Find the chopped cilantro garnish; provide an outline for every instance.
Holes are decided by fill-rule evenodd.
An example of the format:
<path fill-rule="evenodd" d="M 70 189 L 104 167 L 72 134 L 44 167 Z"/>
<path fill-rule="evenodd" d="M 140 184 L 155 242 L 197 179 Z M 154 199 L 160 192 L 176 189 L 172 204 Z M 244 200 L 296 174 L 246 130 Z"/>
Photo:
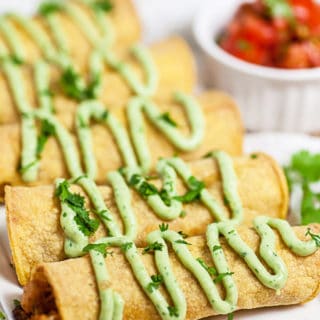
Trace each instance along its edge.
<path fill-rule="evenodd" d="M 21 306 L 21 302 L 17 299 L 14 299 L 13 302 L 14 307 L 20 307 Z"/>
<path fill-rule="evenodd" d="M 152 275 L 151 278 L 152 282 L 149 283 L 147 287 L 147 290 L 151 293 L 154 291 L 152 290 L 158 289 L 161 284 L 162 284 L 163 280 L 163 279 L 162 275 L 158 274 L 154 275 Z"/>
<path fill-rule="evenodd" d="M 190 176 L 188 180 L 188 182 L 189 188 L 192 190 L 187 191 L 184 195 L 180 196 L 176 196 L 175 199 L 182 202 L 187 203 L 194 202 L 192 201 L 199 200 L 201 192 L 204 188 L 205 186 L 203 182 L 196 179 L 195 177 L 191 176 Z"/>
<path fill-rule="evenodd" d="M 320 222 L 320 194 L 312 189 L 312 184 L 320 181 L 320 154 L 312 154 L 307 151 L 300 151 L 292 156 L 291 161 L 288 166 L 284 167 L 290 191 L 295 186 L 301 187 L 303 194 L 301 206 L 301 221 L 304 225 L 315 222 Z"/>
<path fill-rule="evenodd" d="M 188 213 L 184 210 L 182 210 L 179 216 L 179 217 L 184 218 L 187 214 Z"/>
<path fill-rule="evenodd" d="M 96 0 L 91 3 L 91 5 L 94 10 L 108 12 L 112 10 L 113 6 L 113 5 L 110 0 Z"/>
<path fill-rule="evenodd" d="M 217 245 L 214 245 L 212 249 L 213 252 L 217 251 L 222 249 L 222 247 Z"/>
<path fill-rule="evenodd" d="M 154 251 L 162 251 L 163 245 L 163 244 L 156 241 L 156 242 L 153 243 L 144 248 L 143 253 L 143 254 L 148 253 L 150 253 Z"/>
<path fill-rule="evenodd" d="M 36 153 L 38 159 L 39 159 L 47 141 L 49 137 L 55 134 L 55 129 L 54 127 L 48 120 L 44 119 L 43 121 L 42 119 L 40 133 L 38 137 Z"/>
<path fill-rule="evenodd" d="M 97 90 L 101 82 L 101 75 L 100 73 L 96 73 L 92 78 L 84 92 L 85 99 L 95 99 L 97 96 Z"/>
<path fill-rule="evenodd" d="M 38 159 L 36 160 L 35 160 L 26 165 L 26 166 L 19 168 L 19 172 L 22 174 L 24 174 L 26 172 L 32 167 L 38 163 Z"/>
<path fill-rule="evenodd" d="M 175 241 L 175 243 L 189 245 L 190 245 L 192 244 L 182 239 L 179 239 Z"/>
<path fill-rule="evenodd" d="M 166 122 L 168 124 L 174 127 L 177 127 L 177 123 L 173 120 L 169 113 L 170 112 L 166 112 L 162 114 L 159 116 L 159 120 L 160 118 L 161 120 Z"/>
<path fill-rule="evenodd" d="M 80 102 L 81 101 L 96 98 L 97 91 L 97 87 L 100 83 L 101 79 L 100 75 L 96 75 L 90 82 L 86 88 L 81 82 L 82 81 L 81 76 L 77 71 L 70 67 L 65 69 L 61 76 L 60 80 L 60 84 L 61 88 L 65 94 L 69 97 L 74 99 Z"/>
<path fill-rule="evenodd" d="M 317 247 L 320 247 L 320 234 L 317 235 L 317 234 L 312 233 L 310 228 L 309 227 L 306 233 L 306 235 L 309 235 L 315 242 Z"/>
<path fill-rule="evenodd" d="M 107 120 L 109 115 L 109 111 L 107 110 L 105 110 L 101 116 L 102 120 Z"/>
<path fill-rule="evenodd" d="M 86 246 L 83 250 L 83 252 L 88 252 L 93 250 L 98 252 L 102 254 L 105 258 L 109 255 L 113 256 L 113 252 L 112 251 L 108 251 L 108 244 L 104 243 L 100 243 L 98 244 L 90 244 Z"/>
<path fill-rule="evenodd" d="M 5 320 L 6 318 L 5 314 L 0 310 L 0 320 Z"/>
<path fill-rule="evenodd" d="M 246 51 L 250 49 L 251 48 L 251 44 L 247 41 L 243 39 L 239 39 L 236 43 L 237 48 L 241 50 L 242 51 Z"/>
<path fill-rule="evenodd" d="M 171 199 L 167 191 L 168 190 L 163 189 L 161 191 L 160 189 L 159 195 L 163 202 L 168 206 L 172 205 L 171 204 Z"/>
<path fill-rule="evenodd" d="M 55 13 L 61 11 L 63 7 L 62 3 L 60 3 L 57 1 L 48 1 L 40 4 L 38 11 L 39 14 L 43 16 L 47 16 Z"/>
<path fill-rule="evenodd" d="M 89 236 L 97 230 L 99 226 L 99 221 L 95 219 L 90 219 L 88 210 L 85 207 L 85 201 L 84 197 L 79 194 L 74 194 L 69 191 L 70 184 L 65 180 L 60 183 L 56 190 L 56 194 L 62 202 L 66 204 L 74 211 L 75 215 L 74 219 L 78 226 L 80 231 L 85 235 Z"/>
<path fill-rule="evenodd" d="M 233 320 L 234 318 L 234 313 L 229 313 L 227 319 L 228 320 Z"/>
<path fill-rule="evenodd" d="M 215 283 L 218 283 L 222 281 L 224 277 L 233 275 L 235 273 L 231 272 L 225 272 L 227 273 L 222 273 L 218 274 L 218 275 L 214 280 Z"/>
<path fill-rule="evenodd" d="M 196 259 L 205 270 L 212 276 L 216 276 L 218 274 L 215 268 L 214 267 L 210 267 L 200 258 L 198 258 Z"/>
<path fill-rule="evenodd" d="M 251 154 L 250 157 L 252 159 L 257 159 L 258 157 L 258 155 L 256 154 Z"/>
<path fill-rule="evenodd" d="M 164 232 L 168 230 L 169 226 L 168 224 L 162 223 L 163 224 L 159 225 L 159 228 L 161 232 Z"/>
<path fill-rule="evenodd" d="M 182 231 L 178 231 L 178 235 L 179 233 L 183 238 L 187 238 L 189 236 Z"/>
<path fill-rule="evenodd" d="M 205 159 L 206 158 L 211 158 L 212 157 L 214 152 L 212 151 L 210 151 L 208 152 L 201 157 Z"/>
<path fill-rule="evenodd" d="M 123 252 L 126 252 L 127 251 L 133 247 L 133 243 L 131 242 L 127 242 L 125 243 L 120 246 L 120 247 Z"/>
<path fill-rule="evenodd" d="M 22 59 L 17 56 L 13 55 L 10 55 L 8 58 L 10 62 L 11 62 L 16 65 L 22 65 L 24 62 Z"/>
<path fill-rule="evenodd" d="M 168 306 L 169 315 L 172 316 L 178 317 L 179 315 L 177 308 L 174 306 Z"/>
<path fill-rule="evenodd" d="M 288 1 L 286 0 L 264 0 L 264 3 L 267 7 L 272 18 L 284 18 L 291 21 L 294 19 L 294 16 L 292 7 Z"/>
<path fill-rule="evenodd" d="M 151 184 L 144 180 L 142 176 L 138 174 L 134 174 L 130 179 L 129 184 L 130 186 L 134 186 L 141 195 L 145 198 L 146 198 L 152 195 L 158 194 L 158 190 L 157 189 L 153 184 Z"/>

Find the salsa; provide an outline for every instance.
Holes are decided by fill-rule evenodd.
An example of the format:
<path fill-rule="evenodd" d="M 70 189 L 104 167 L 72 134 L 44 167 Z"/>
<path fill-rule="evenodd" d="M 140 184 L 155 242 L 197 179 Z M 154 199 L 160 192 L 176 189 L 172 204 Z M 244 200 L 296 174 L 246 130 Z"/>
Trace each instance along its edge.
<path fill-rule="evenodd" d="M 236 57 L 248 62 L 260 65 L 279 68 L 294 69 L 320 67 L 320 4 L 313 0 L 255 0 L 254 2 L 242 4 L 237 11 L 233 18 L 217 39 L 218 44 L 226 51 Z"/>

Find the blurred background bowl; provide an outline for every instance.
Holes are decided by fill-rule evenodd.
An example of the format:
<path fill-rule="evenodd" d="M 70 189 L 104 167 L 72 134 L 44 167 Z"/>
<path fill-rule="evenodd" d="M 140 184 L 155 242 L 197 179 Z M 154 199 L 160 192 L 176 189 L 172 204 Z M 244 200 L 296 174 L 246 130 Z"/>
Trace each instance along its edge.
<path fill-rule="evenodd" d="M 229 0 L 225 1 L 206 1 L 194 19 L 193 32 L 202 53 L 203 65 L 205 65 L 205 84 L 226 91 L 234 97 L 241 108 L 246 128 L 254 131 L 269 130 L 311 132 L 320 131 L 320 68 L 293 70 L 286 70 L 260 66 L 245 62 L 231 55 L 220 48 L 216 41 L 218 35 L 229 22 L 240 5 L 240 4 L 249 0 Z"/>

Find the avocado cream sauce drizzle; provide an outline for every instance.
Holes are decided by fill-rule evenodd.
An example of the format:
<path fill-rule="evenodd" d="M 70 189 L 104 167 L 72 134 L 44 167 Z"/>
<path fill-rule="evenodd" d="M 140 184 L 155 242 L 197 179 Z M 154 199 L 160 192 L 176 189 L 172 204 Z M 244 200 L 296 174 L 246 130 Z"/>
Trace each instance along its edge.
<path fill-rule="evenodd" d="M 102 76 L 103 62 L 121 74 L 137 96 L 128 102 L 128 118 L 134 150 L 127 132 L 113 116 L 98 101 L 85 101 L 79 107 L 76 120 L 77 133 L 84 158 L 85 173 L 82 168 L 78 152 L 69 133 L 56 119 L 52 113 L 52 101 L 49 89 L 50 69 L 46 62 L 41 60 L 34 65 L 34 75 L 39 108 L 33 109 L 27 101 L 19 66 L 12 62 L 7 47 L 0 48 L 0 54 L 3 59 L 2 66 L 7 78 L 17 106 L 22 118 L 22 176 L 25 181 L 32 181 L 36 180 L 39 161 L 37 153 L 37 132 L 35 124 L 36 119 L 48 121 L 54 127 L 54 133 L 60 143 L 70 175 L 84 188 L 94 206 L 96 214 L 108 231 L 108 237 L 98 240 L 95 244 L 105 244 L 121 248 L 131 266 L 135 276 L 163 319 L 184 319 L 187 311 L 186 299 L 176 280 L 170 264 L 167 243 L 171 243 L 173 250 L 183 264 L 195 277 L 206 294 L 211 305 L 219 313 L 226 314 L 235 310 L 237 302 L 237 290 L 219 241 L 219 234 L 223 235 L 229 244 L 248 265 L 257 278 L 266 286 L 278 290 L 284 286 L 287 278 L 287 271 L 284 263 L 275 251 L 275 237 L 271 228 L 277 229 L 286 244 L 295 253 L 303 256 L 311 254 L 316 251 L 315 241 L 302 242 L 297 238 L 287 222 L 266 217 L 255 218 L 254 225 L 261 238 L 260 256 L 274 273 L 269 272 L 251 249 L 242 240 L 234 227 L 243 219 L 243 210 L 237 190 L 237 181 L 231 158 L 223 152 L 213 153 L 221 172 L 224 194 L 232 213 L 231 219 L 226 216 L 222 208 L 205 187 L 200 192 L 200 199 L 218 222 L 208 226 L 207 235 L 207 244 L 218 273 L 227 275 L 221 279 L 227 293 L 224 300 L 220 296 L 216 286 L 207 270 L 194 258 L 188 248 L 188 244 L 179 233 L 169 230 L 155 231 L 148 235 L 148 245 L 159 243 L 162 249 L 154 251 L 157 268 L 172 299 L 174 305 L 170 306 L 158 289 L 151 286 L 152 280 L 145 267 L 134 241 L 137 235 L 137 223 L 131 204 L 131 194 L 125 179 L 129 182 L 134 174 L 141 180 L 133 187 L 138 188 L 145 182 L 144 174 L 148 173 L 151 167 L 151 156 L 147 146 L 142 117 L 143 111 L 149 119 L 171 142 L 178 150 L 189 151 L 195 149 L 202 140 L 204 133 L 204 121 L 201 111 L 193 100 L 182 93 L 177 93 L 174 98 L 184 107 L 190 123 L 191 133 L 190 137 L 185 137 L 175 128 L 161 119 L 159 110 L 150 99 L 157 87 L 158 79 L 156 69 L 149 54 L 140 46 L 133 47 L 132 53 L 140 63 L 145 73 L 146 85 L 141 84 L 135 74 L 127 64 L 118 60 L 110 50 L 114 37 L 110 23 L 103 12 L 94 10 L 93 14 L 97 25 L 96 29 L 79 6 L 73 3 L 63 4 L 63 9 L 91 42 L 93 49 L 89 63 L 91 78 Z M 55 14 L 49 14 L 45 20 L 58 47 L 56 49 L 49 37 L 33 21 L 14 15 L 0 17 L 0 30 L 13 53 L 13 58 L 21 62 L 26 60 L 24 49 L 12 23 L 20 25 L 40 48 L 45 59 L 58 65 L 63 68 L 75 68 L 70 60 L 68 44 L 63 35 L 63 31 Z M 94 181 L 97 172 L 90 132 L 90 122 L 91 118 L 106 125 L 114 136 L 125 164 L 124 177 L 118 172 L 110 172 L 107 178 L 113 189 L 117 205 L 124 224 L 123 234 L 106 205 Z M 181 202 L 176 199 L 176 178 L 178 174 L 189 189 L 193 189 L 190 180 L 192 175 L 187 165 L 179 158 L 174 157 L 170 159 L 161 159 L 157 166 L 157 172 L 163 180 L 163 187 L 170 200 L 170 204 L 165 203 L 158 194 L 151 195 L 145 199 L 160 218 L 171 221 L 180 215 L 182 208 Z M 109 280 L 104 255 L 93 248 L 90 252 L 101 301 L 100 320 L 115 320 L 122 319 L 124 304 L 121 296 L 106 286 Z M 83 250 L 89 243 L 89 238 L 80 231 L 74 219 L 76 213 L 66 204 L 62 202 L 60 222 L 65 234 L 65 252 L 68 257 L 77 257 L 84 254 Z M 92 1 L 82 0 L 83 4 L 90 5 Z M 57 188 L 63 180 L 56 180 Z"/>

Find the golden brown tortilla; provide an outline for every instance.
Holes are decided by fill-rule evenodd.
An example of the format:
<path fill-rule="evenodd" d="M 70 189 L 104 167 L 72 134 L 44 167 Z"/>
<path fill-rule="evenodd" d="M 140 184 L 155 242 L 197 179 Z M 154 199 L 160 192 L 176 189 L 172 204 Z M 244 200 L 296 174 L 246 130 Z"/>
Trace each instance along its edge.
<path fill-rule="evenodd" d="M 48 314 L 60 316 L 61 320 L 85 319 L 92 320 L 98 319 L 99 305 L 99 300 L 93 271 L 88 257 L 53 263 L 46 263 L 38 265 L 33 272 L 31 280 L 24 290 L 22 306 L 28 313 L 44 317 L 40 319 L 49 319 Z M 223 239 L 221 241 L 227 260 L 238 288 L 239 299 L 237 309 L 251 309 L 265 307 L 297 304 L 305 302 L 316 297 L 320 290 L 320 250 L 308 257 L 299 257 L 294 254 L 286 247 L 275 232 L 277 241 L 276 253 L 285 261 L 288 272 L 288 279 L 286 285 L 279 293 L 262 285 L 239 256 L 229 247 Z M 120 251 L 114 250 L 114 255 L 106 257 L 106 263 L 110 277 L 108 286 L 121 295 L 125 302 L 123 320 L 129 320 L 139 319 L 150 320 L 161 319 L 153 305 L 144 293 L 135 279 L 128 263 Z M 183 291 L 187 301 L 187 320 L 194 320 L 209 316 L 216 315 L 195 278 L 183 267 L 172 251 L 170 251 L 170 262 L 176 278 Z M 209 251 L 205 243 L 205 237 L 194 237 L 187 240 L 192 244 L 188 247 L 194 257 L 201 257 L 208 265 L 212 265 Z M 252 248 L 257 251 L 260 239 L 254 230 L 243 228 L 238 231 L 243 240 Z M 142 255 L 142 259 L 150 275 L 157 274 L 152 255 Z M 300 238 L 304 240 L 307 227 L 294 227 L 295 231 Z M 319 233 L 320 225 L 314 225 L 312 228 L 314 233 Z"/>
<path fill-rule="evenodd" d="M 44 262 L 60 261 L 65 258 L 63 247 L 64 235 L 60 225 L 60 205 L 58 200 L 54 195 L 54 186 L 42 186 L 38 187 L 6 187 L 6 203 L 7 225 L 14 264 L 20 283 L 24 285 L 28 280 L 32 268 L 39 263 Z M 254 160 L 249 156 L 234 158 L 235 171 L 238 178 L 238 190 L 244 209 L 244 224 L 250 224 L 253 218 L 257 216 L 259 212 L 273 217 L 282 218 L 286 216 L 288 201 L 288 195 L 287 186 L 282 171 L 270 157 L 260 154 Z M 170 228 L 177 231 L 183 230 L 183 232 L 191 236 L 204 234 L 208 224 L 214 220 L 208 210 L 198 202 L 183 205 L 186 216 L 169 222 Z M 210 192 L 227 211 L 221 188 L 221 178 L 216 162 L 210 158 L 189 163 L 194 176 L 203 181 Z M 156 229 L 163 221 L 157 217 L 143 199 L 136 193 L 132 191 L 132 205 L 138 224 L 138 235 L 135 242 L 139 246 L 145 244 L 145 237 L 151 231 Z M 117 222 L 122 227 L 121 219 L 115 202 L 112 190 L 109 186 L 102 186 L 100 190 L 107 205 L 114 214 Z M 92 240 L 92 241 L 106 234 L 102 225 Z M 179 187 L 179 194 L 184 194 L 184 189 L 180 182 Z M 160 185 L 155 179 L 152 183 Z M 78 186 L 75 190 L 81 191 Z"/>

